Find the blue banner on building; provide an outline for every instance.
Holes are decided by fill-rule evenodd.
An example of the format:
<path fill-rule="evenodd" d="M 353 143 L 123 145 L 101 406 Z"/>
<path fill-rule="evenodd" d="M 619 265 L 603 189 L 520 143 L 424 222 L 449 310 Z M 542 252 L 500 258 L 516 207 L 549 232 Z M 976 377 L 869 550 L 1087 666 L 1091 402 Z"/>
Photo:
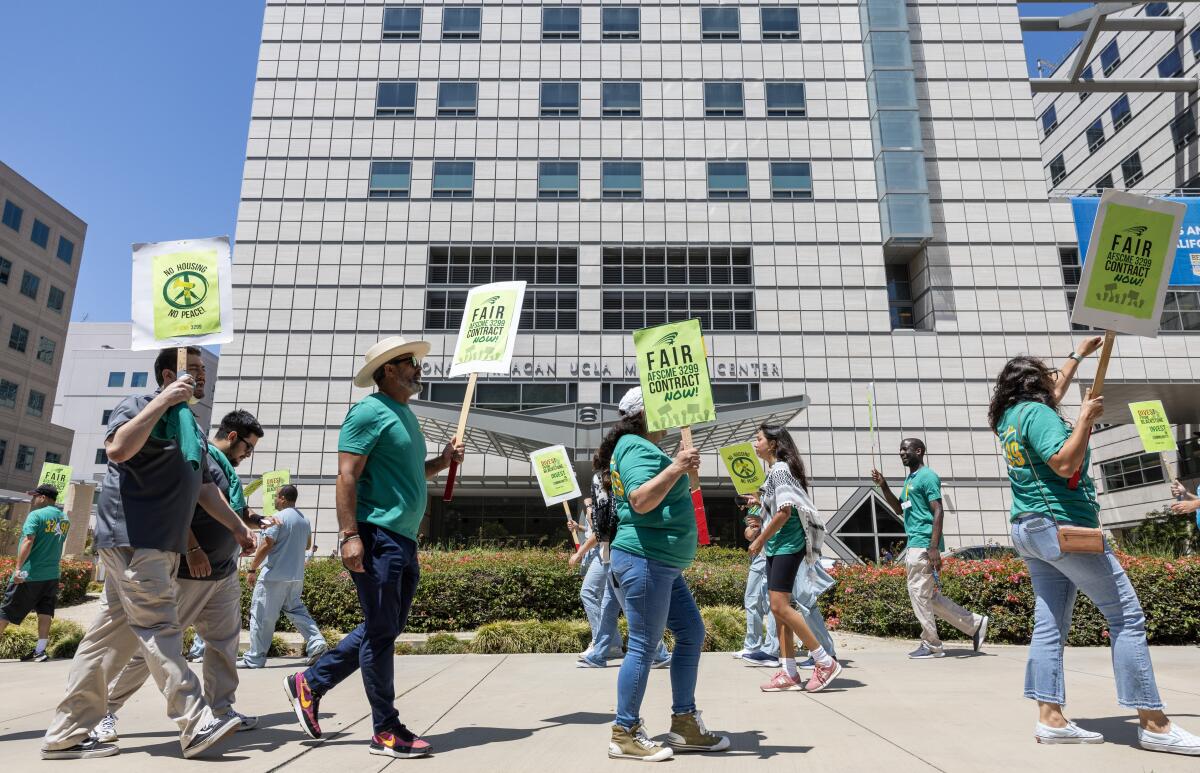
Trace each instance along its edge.
<path fill-rule="evenodd" d="M 1182 225 L 1169 285 L 1174 286 L 1200 286 L 1200 197 L 1161 197 L 1165 200 L 1183 203 L 1188 207 Z M 1081 261 L 1085 259 L 1100 201 L 1100 197 L 1079 197 L 1071 199 L 1075 222 Z"/>

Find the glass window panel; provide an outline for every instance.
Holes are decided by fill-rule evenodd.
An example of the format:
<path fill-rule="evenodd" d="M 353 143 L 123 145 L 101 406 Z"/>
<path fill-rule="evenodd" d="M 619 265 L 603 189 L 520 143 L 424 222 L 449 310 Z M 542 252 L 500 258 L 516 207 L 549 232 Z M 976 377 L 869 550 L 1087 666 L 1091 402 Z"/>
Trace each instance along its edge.
<path fill-rule="evenodd" d="M 1109 76 L 1118 67 L 1121 62 L 1121 57 L 1116 39 L 1114 39 L 1101 51 L 1100 58 L 1101 65 L 1105 76 Z"/>
<path fill-rule="evenodd" d="M 604 196 L 631 197 L 640 197 L 642 188 L 642 162 L 622 162 L 611 161 L 602 163 L 602 191 Z"/>
<path fill-rule="evenodd" d="M 43 363 L 53 365 L 56 346 L 55 342 L 45 337 L 39 337 L 39 342 L 36 354 L 36 358 Z"/>
<path fill-rule="evenodd" d="M 1143 178 L 1143 171 L 1139 153 L 1135 152 L 1122 162 L 1121 167 L 1123 176 L 1126 186 L 1133 186 Z"/>
<path fill-rule="evenodd" d="M 481 9 L 477 7 L 444 7 L 443 12 L 443 37 L 453 39 L 477 39 L 480 33 L 481 25 Z"/>
<path fill-rule="evenodd" d="M 640 32 L 640 9 L 636 7 L 604 7 L 602 11 L 602 37 L 610 39 L 638 39 Z"/>
<path fill-rule="evenodd" d="M 877 108 L 903 108 L 916 109 L 915 81 L 911 71 L 876 71 L 869 77 L 869 94 L 873 96 Z"/>
<path fill-rule="evenodd" d="M 1195 115 L 1191 108 L 1186 110 L 1173 119 L 1170 126 L 1174 144 L 1177 149 L 1182 148 L 1196 138 L 1197 134 L 1197 129 Z"/>
<path fill-rule="evenodd" d="M 771 167 L 773 197 L 794 199 L 798 198 L 807 199 L 812 197 L 812 189 L 811 166 L 806 162 L 772 162 Z"/>
<path fill-rule="evenodd" d="M 1062 153 L 1060 153 L 1050 162 L 1049 167 L 1053 185 L 1056 185 L 1066 177 L 1066 168 Z"/>
<path fill-rule="evenodd" d="M 134 388 L 141 388 L 147 386 L 148 376 L 148 372 L 133 372 L 131 375 L 131 380 L 130 385 Z"/>
<path fill-rule="evenodd" d="M 72 241 L 64 237 L 60 236 L 57 249 L 57 257 L 61 260 L 68 264 L 72 263 L 75 245 Z"/>
<path fill-rule="evenodd" d="M 23 274 L 20 290 L 21 294 L 31 299 L 36 299 L 40 285 L 40 278 L 36 275 L 26 270 Z"/>
<path fill-rule="evenodd" d="M 1129 100 L 1127 95 L 1121 95 L 1110 107 L 1110 113 L 1114 126 L 1114 132 L 1119 130 L 1132 119 L 1132 114 Z"/>
<path fill-rule="evenodd" d="M 1106 140 L 1101 120 L 1098 117 L 1094 122 L 1089 125 L 1085 133 L 1090 152 L 1094 152 L 1102 146 L 1103 146 Z"/>
<path fill-rule="evenodd" d="M 14 382 L 0 378 L 0 407 L 12 409 L 15 408 L 18 390 L 18 385 Z"/>
<path fill-rule="evenodd" d="M 416 93 L 416 82 L 382 82 L 377 85 L 376 112 L 378 116 L 411 116 L 415 113 Z"/>
<path fill-rule="evenodd" d="M 888 151 L 880 152 L 881 179 L 887 192 L 923 192 L 928 189 L 925 171 L 924 154 L 918 151 Z"/>
<path fill-rule="evenodd" d="M 549 39 L 578 39 L 580 32 L 580 9 L 576 7 L 553 7 L 543 9 L 543 37 Z"/>
<path fill-rule="evenodd" d="M 908 236 L 912 237 L 926 236 L 932 233 L 932 227 L 929 208 L 929 198 L 927 194 L 888 194 L 880 201 L 888 216 L 888 231 L 890 236 Z"/>
<path fill-rule="evenodd" d="M 739 9 L 735 7 L 702 7 L 701 12 L 701 27 L 702 37 L 706 39 L 738 39 L 740 35 Z"/>
<path fill-rule="evenodd" d="M 109 388 L 119 388 L 124 386 L 125 380 L 125 372 L 121 371 L 122 372 L 109 372 L 107 384 Z"/>
<path fill-rule="evenodd" d="M 908 32 L 900 31 L 873 31 L 868 34 L 866 52 L 869 58 L 867 70 L 886 68 L 912 68 L 911 46 Z"/>
<path fill-rule="evenodd" d="M 865 6 L 868 27 L 874 30 L 902 27 L 907 27 L 905 0 L 866 0 Z"/>
<path fill-rule="evenodd" d="M 748 196 L 748 179 L 747 164 L 743 162 L 708 162 L 708 182 L 709 196 L 715 198 L 744 198 Z"/>
<path fill-rule="evenodd" d="M 49 228 L 46 224 L 35 218 L 31 231 L 30 240 L 34 243 L 43 248 L 47 247 L 49 239 Z"/>
<path fill-rule="evenodd" d="M 391 7 L 384 10 L 383 35 L 385 39 L 420 39 L 422 12 L 421 7 Z"/>
<path fill-rule="evenodd" d="M 445 197 L 456 197 L 463 198 L 470 197 L 473 189 L 473 162 L 461 161 L 439 161 L 434 163 L 433 178 L 433 194 L 434 198 Z"/>
<path fill-rule="evenodd" d="M 543 116 L 555 116 L 578 115 L 580 86 L 579 82 L 542 82 L 541 87 L 541 111 Z"/>
<path fill-rule="evenodd" d="M 771 117 L 797 117 L 806 115 L 806 106 L 805 87 L 803 82 L 766 82 L 765 87 L 767 114 Z"/>
<path fill-rule="evenodd" d="M 65 293 L 62 289 L 52 286 L 48 292 L 47 307 L 54 311 L 62 311 L 65 305 Z"/>
<path fill-rule="evenodd" d="M 477 105 L 478 83 L 474 82 L 440 82 L 438 92 L 438 114 L 442 116 L 470 116 L 475 114 Z"/>
<path fill-rule="evenodd" d="M 761 24 L 762 36 L 764 40 L 799 39 L 799 20 L 797 8 L 775 8 L 761 7 Z"/>
<path fill-rule="evenodd" d="M 602 86 L 602 113 L 606 116 L 612 116 L 631 117 L 641 115 L 641 82 L 604 82 Z"/>
<path fill-rule="evenodd" d="M 877 113 L 876 120 L 871 122 L 873 130 L 877 129 L 879 134 L 877 140 L 881 149 L 914 150 L 922 150 L 919 114 L 914 110 L 884 110 Z"/>
<path fill-rule="evenodd" d="M 19 231 L 23 213 L 23 209 L 11 201 L 6 199 L 2 219 L 3 224 L 15 231 Z"/>
<path fill-rule="evenodd" d="M 539 163 L 539 196 L 550 198 L 574 198 L 578 196 L 579 188 L 579 179 L 578 162 L 552 161 L 545 161 Z"/>
<path fill-rule="evenodd" d="M 1157 66 L 1159 77 L 1166 78 L 1180 77 L 1183 73 L 1183 67 L 1182 58 L 1178 46 L 1173 46 L 1167 55 L 1160 60 Z"/>
<path fill-rule="evenodd" d="M 1057 127 L 1058 123 L 1055 106 L 1051 105 L 1041 114 L 1041 121 L 1043 129 L 1043 133 L 1044 137 L 1049 137 Z"/>
<path fill-rule="evenodd" d="M 408 196 L 411 184 L 411 162 L 405 161 L 373 161 L 371 167 L 369 190 L 369 195 L 373 197 L 400 198 Z"/>

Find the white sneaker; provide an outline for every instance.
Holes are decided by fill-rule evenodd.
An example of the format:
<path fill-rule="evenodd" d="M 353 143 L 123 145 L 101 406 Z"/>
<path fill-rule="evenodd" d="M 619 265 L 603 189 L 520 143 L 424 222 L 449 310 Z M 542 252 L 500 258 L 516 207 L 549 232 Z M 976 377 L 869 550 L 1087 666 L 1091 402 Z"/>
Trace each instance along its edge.
<path fill-rule="evenodd" d="M 744 648 L 737 652 L 731 654 L 734 659 L 741 659 L 757 650 L 752 650 Z"/>
<path fill-rule="evenodd" d="M 1167 733 L 1155 733 L 1139 728 L 1139 744 L 1143 749 L 1161 752 L 1196 756 L 1200 756 L 1200 738 L 1173 723 Z"/>
<path fill-rule="evenodd" d="M 923 642 L 916 649 L 908 654 L 909 659 L 920 659 L 941 658 L 945 656 L 944 650 L 933 650 L 927 643 Z"/>
<path fill-rule="evenodd" d="M 1042 744 L 1096 744 L 1103 743 L 1105 739 L 1101 733 L 1084 730 L 1070 721 L 1064 728 L 1054 728 L 1038 722 L 1035 727 L 1035 740 Z"/>
<path fill-rule="evenodd" d="M 117 729 L 117 716 L 111 713 L 106 713 L 91 734 L 99 743 L 110 743 L 119 740 Z"/>

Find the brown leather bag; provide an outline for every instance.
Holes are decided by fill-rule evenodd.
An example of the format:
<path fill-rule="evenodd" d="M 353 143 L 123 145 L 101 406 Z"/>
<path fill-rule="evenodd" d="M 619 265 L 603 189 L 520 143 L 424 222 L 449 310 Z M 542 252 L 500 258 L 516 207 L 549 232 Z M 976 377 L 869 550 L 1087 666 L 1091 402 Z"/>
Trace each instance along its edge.
<path fill-rule="evenodd" d="M 1098 528 L 1090 528 L 1057 524 L 1058 538 L 1060 549 L 1063 553 L 1091 553 L 1098 554 L 1105 552 L 1105 544 L 1102 530 Z"/>

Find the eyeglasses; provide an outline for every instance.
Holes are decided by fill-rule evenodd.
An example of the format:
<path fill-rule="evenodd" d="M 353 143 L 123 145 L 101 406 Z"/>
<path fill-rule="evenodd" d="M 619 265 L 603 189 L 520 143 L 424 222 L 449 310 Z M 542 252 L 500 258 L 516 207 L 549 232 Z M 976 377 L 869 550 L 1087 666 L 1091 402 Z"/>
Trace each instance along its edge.
<path fill-rule="evenodd" d="M 247 451 L 246 455 L 248 456 L 253 454 L 255 450 L 255 446 L 249 442 L 248 438 L 238 435 L 237 440 L 246 446 Z"/>

